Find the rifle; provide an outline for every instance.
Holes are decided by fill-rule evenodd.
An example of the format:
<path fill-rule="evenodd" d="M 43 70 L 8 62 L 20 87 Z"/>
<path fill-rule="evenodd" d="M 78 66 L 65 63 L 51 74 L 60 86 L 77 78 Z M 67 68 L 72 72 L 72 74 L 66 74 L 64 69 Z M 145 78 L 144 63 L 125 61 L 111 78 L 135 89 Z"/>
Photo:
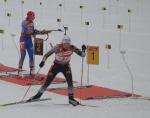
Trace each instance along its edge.
<path fill-rule="evenodd" d="M 54 31 L 61 31 L 62 33 L 62 30 L 60 29 L 56 29 L 58 30 L 44 30 L 38 31 L 33 35 L 41 35 L 48 34 Z"/>

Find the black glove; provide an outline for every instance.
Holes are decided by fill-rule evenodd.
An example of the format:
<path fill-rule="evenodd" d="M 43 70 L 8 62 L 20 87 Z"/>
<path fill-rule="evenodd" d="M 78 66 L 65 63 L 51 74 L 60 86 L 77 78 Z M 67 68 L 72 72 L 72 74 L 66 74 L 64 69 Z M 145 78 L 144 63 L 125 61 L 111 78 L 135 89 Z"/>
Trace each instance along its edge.
<path fill-rule="evenodd" d="M 82 51 L 85 52 L 86 48 L 86 47 L 83 43 L 82 47 Z"/>
<path fill-rule="evenodd" d="M 39 66 L 41 69 L 45 64 L 44 60 L 43 62 L 42 60 L 41 63 L 40 62 Z"/>

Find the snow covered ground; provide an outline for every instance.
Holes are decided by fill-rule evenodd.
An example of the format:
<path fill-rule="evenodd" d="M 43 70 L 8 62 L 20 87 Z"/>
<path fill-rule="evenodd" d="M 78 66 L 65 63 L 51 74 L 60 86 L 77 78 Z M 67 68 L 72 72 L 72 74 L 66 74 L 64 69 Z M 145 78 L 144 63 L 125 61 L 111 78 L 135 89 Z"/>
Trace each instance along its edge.
<path fill-rule="evenodd" d="M 32 10 L 36 12 L 35 27 L 38 29 L 53 29 L 62 28 L 63 25 L 69 27 L 68 35 L 71 37 L 73 44 L 80 48 L 83 43 L 90 45 L 95 45 L 100 47 L 100 65 L 90 65 L 89 68 L 89 83 L 95 85 L 128 92 L 132 92 L 131 83 L 131 76 L 123 60 L 123 56 L 120 52 L 121 50 L 125 50 L 125 59 L 132 73 L 133 80 L 134 93 L 139 94 L 143 96 L 150 97 L 150 60 L 150 21 L 150 13 L 148 12 L 150 9 L 150 0 L 74 0 L 26 0 L 23 5 L 20 0 L 7 0 L 5 3 L 4 0 L 0 0 L 0 29 L 6 30 L 4 34 L 0 34 L 0 63 L 17 68 L 19 57 L 19 53 L 18 51 L 19 47 L 20 25 L 22 19 L 24 19 L 28 10 Z M 79 106 L 75 107 L 62 104 L 68 104 L 68 97 L 63 96 L 48 92 L 44 93 L 43 97 L 51 97 L 53 100 L 37 103 L 24 104 L 8 107 L 0 108 L 0 117 L 3 118 L 30 118 L 28 117 L 39 118 L 43 117 L 46 118 L 50 117 L 61 118 L 79 117 L 94 118 L 98 117 L 107 118 L 118 118 L 122 117 L 135 118 L 150 118 L 150 101 L 144 100 L 139 100 L 128 98 L 123 98 L 99 100 L 95 100 L 81 101 L 85 104 L 99 106 L 95 108 L 93 107 Z M 11 84 L 0 80 L 0 104 L 21 100 L 27 88 L 15 84 Z M 80 82 L 81 66 L 81 58 L 75 55 L 73 55 L 71 63 L 72 67 L 73 77 L 74 80 Z M 56 32 L 51 34 L 50 35 L 47 47 L 50 48 L 49 45 L 50 41 L 54 45 L 60 42 L 63 34 Z M 53 56 L 47 60 L 46 66 L 39 72 L 46 74 L 53 60 Z M 27 97 L 28 98 L 36 93 L 40 86 L 36 86 L 32 87 Z M 87 84 L 87 68 L 86 59 L 84 62 L 84 83 Z M 35 56 L 36 66 L 36 72 L 38 69 L 38 65 L 43 57 L 40 56 Z M 24 69 L 29 70 L 28 65 L 28 57 L 27 55 L 24 64 Z M 111 44 L 112 49 L 108 51 L 105 47 L 106 44 Z M 117 29 L 117 25 L 124 25 L 122 30 Z M 89 21 L 90 26 L 85 26 L 85 21 Z M 58 18 L 62 19 L 61 23 L 56 22 Z M 11 13 L 11 17 L 7 16 L 7 13 Z M 46 53 L 46 42 L 44 51 Z M 101 9 L 105 7 L 105 12 Z M 58 6 L 62 3 L 62 7 Z M 83 5 L 83 9 L 79 8 Z M 127 12 L 131 9 L 131 13 Z M 46 38 L 46 36 L 42 36 L 42 38 Z M 60 73 L 58 76 L 62 76 Z"/>

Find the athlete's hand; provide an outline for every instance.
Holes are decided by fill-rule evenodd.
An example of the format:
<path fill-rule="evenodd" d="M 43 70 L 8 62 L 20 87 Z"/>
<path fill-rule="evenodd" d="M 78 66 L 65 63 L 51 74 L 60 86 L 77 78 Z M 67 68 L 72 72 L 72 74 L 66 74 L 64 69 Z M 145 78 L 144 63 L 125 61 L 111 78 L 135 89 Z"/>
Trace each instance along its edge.
<path fill-rule="evenodd" d="M 86 48 L 86 47 L 83 43 L 82 47 L 82 51 L 85 52 Z"/>
<path fill-rule="evenodd" d="M 20 42 L 20 47 L 21 49 L 25 49 L 25 45 L 24 42 Z"/>

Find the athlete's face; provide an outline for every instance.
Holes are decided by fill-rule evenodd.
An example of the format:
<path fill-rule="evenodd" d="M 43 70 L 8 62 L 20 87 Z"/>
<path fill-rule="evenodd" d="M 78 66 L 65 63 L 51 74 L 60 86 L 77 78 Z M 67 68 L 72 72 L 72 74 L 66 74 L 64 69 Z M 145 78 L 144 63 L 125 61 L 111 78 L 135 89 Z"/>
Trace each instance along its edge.
<path fill-rule="evenodd" d="M 65 49 L 69 49 L 70 47 L 70 43 L 63 43 L 63 48 Z"/>
<path fill-rule="evenodd" d="M 35 19 L 35 15 L 33 14 L 29 16 L 29 20 L 34 20 Z"/>

